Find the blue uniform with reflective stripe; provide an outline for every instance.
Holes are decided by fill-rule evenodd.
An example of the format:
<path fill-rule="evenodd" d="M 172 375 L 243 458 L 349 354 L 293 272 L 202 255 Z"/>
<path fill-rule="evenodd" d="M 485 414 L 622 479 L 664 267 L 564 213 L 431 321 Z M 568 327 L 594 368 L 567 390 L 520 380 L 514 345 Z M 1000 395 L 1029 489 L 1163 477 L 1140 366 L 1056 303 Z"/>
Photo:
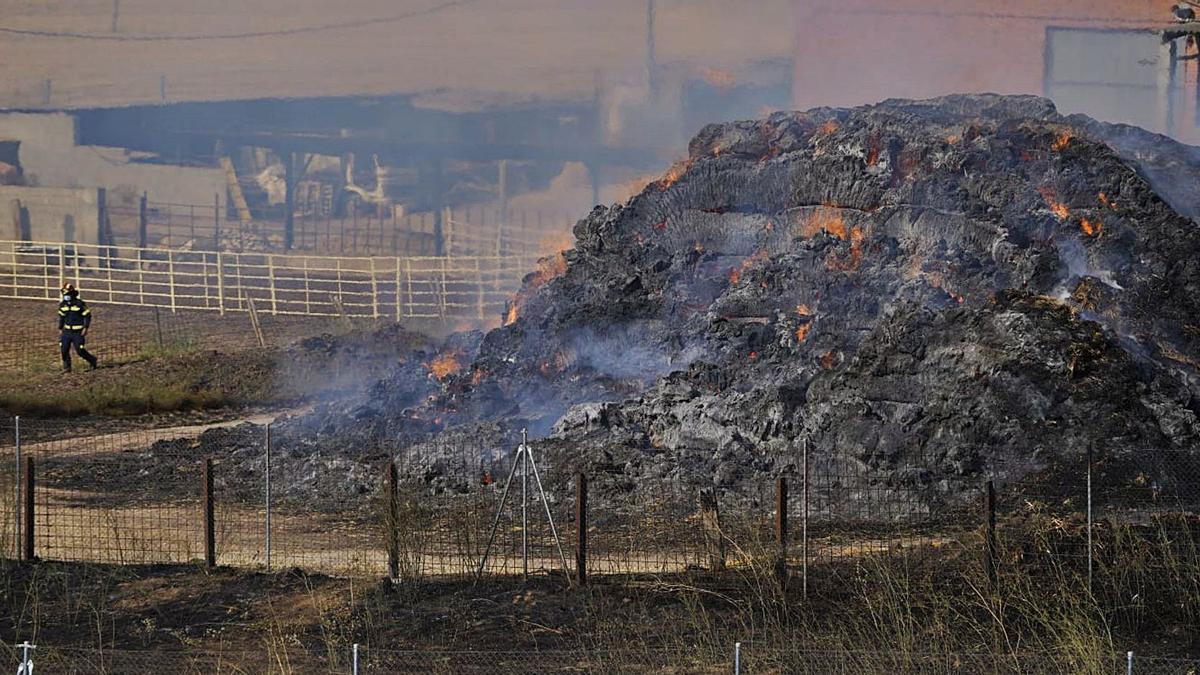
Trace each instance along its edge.
<path fill-rule="evenodd" d="M 76 297 L 60 302 L 58 311 L 59 319 L 59 330 L 84 330 L 90 326 L 91 318 L 91 311 L 84 301 Z"/>
<path fill-rule="evenodd" d="M 61 332 L 60 337 L 60 351 L 64 369 L 69 372 L 72 368 L 70 352 L 72 348 L 95 369 L 97 359 L 84 348 L 85 340 L 82 332 L 90 327 L 92 314 L 86 303 L 76 296 L 70 296 L 69 299 L 60 302 L 58 312 L 58 326 Z"/>

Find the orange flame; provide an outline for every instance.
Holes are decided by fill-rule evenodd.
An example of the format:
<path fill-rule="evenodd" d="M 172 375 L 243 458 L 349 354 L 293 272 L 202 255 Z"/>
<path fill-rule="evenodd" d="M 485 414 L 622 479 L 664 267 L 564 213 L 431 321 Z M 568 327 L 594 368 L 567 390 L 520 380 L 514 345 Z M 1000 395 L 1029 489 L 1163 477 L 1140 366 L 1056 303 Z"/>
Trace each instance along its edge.
<path fill-rule="evenodd" d="M 1050 210 L 1061 220 L 1065 221 L 1069 218 L 1070 214 L 1069 208 L 1057 200 L 1057 193 L 1053 188 L 1047 186 L 1038 188 L 1038 192 L 1042 196 Z"/>
<path fill-rule="evenodd" d="M 875 134 L 871 134 L 868 139 L 868 151 L 865 162 L 867 166 L 874 166 L 878 164 L 881 150 L 879 138 Z"/>
<path fill-rule="evenodd" d="M 1051 146 L 1053 151 L 1059 152 L 1065 149 L 1069 144 L 1073 137 L 1070 131 L 1064 130 L 1056 137 Z"/>
<path fill-rule="evenodd" d="M 512 300 L 505 319 L 505 326 L 512 325 L 518 319 L 520 308 L 524 303 L 529 294 L 538 288 L 566 272 L 567 268 L 567 262 L 563 252 L 559 251 L 555 255 L 542 258 L 538 263 L 538 267 L 528 281 L 524 289 L 516 294 Z"/>
<path fill-rule="evenodd" d="M 677 182 L 691 167 L 695 160 L 691 156 L 673 164 L 658 182 L 658 190 L 665 191 Z"/>
<path fill-rule="evenodd" d="M 849 238 L 851 245 L 849 252 L 844 258 L 836 255 L 828 257 L 826 265 L 828 269 L 835 269 L 848 272 L 856 271 L 861 265 L 863 254 L 863 243 L 865 236 L 862 230 L 857 227 L 853 227 L 849 234 Z"/>
<path fill-rule="evenodd" d="M 460 371 L 462 367 L 458 359 L 462 356 L 461 350 L 450 350 L 439 355 L 425 365 L 429 372 L 429 377 L 435 377 L 441 381 L 452 375 Z"/>
<path fill-rule="evenodd" d="M 806 323 L 799 326 L 795 331 L 795 335 L 797 342 L 804 342 L 812 328 L 812 323 Z"/>
<path fill-rule="evenodd" d="M 946 137 L 946 142 L 950 145 L 955 145 L 959 143 L 961 139 L 958 135 L 951 135 Z"/>
<path fill-rule="evenodd" d="M 799 316 L 804 317 L 812 316 L 812 312 L 809 307 L 805 304 L 801 303 L 796 306 L 796 311 Z"/>
<path fill-rule="evenodd" d="M 811 237 L 823 230 L 844 241 L 847 237 L 846 224 L 837 208 L 829 205 L 825 205 L 811 213 L 801 231 L 801 235 L 805 237 Z"/>
<path fill-rule="evenodd" d="M 820 135 L 830 135 L 838 131 L 840 124 L 835 120 L 831 119 L 824 123 L 816 132 Z"/>
<path fill-rule="evenodd" d="M 1082 218 L 1080 225 L 1081 231 L 1088 236 L 1098 236 L 1102 229 L 1102 224 L 1098 221 L 1093 222 L 1087 218 Z"/>
<path fill-rule="evenodd" d="M 1110 200 L 1105 192 L 1100 192 L 1098 195 L 1099 202 L 1108 208 L 1116 210 L 1117 206 L 1116 201 Z"/>
<path fill-rule="evenodd" d="M 741 278 L 741 274 L 757 263 L 767 260 L 769 256 L 766 251 L 760 250 L 742 262 L 740 266 L 736 268 L 732 268 L 728 276 L 730 284 L 735 285 L 739 283 Z"/>

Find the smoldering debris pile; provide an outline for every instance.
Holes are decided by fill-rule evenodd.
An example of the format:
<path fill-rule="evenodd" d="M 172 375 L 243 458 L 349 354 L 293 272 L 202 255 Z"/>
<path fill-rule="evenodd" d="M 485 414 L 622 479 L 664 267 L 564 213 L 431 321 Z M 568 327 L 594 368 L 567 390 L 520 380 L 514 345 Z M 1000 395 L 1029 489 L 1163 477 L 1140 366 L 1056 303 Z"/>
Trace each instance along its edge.
<path fill-rule="evenodd" d="M 1076 466 L 1090 446 L 1112 481 L 1149 480 L 1163 490 L 1184 489 L 1175 468 L 1195 463 L 1200 322 L 1200 228 L 1194 220 L 1200 164 L 1191 149 L 1144 131 L 1059 115 L 1048 101 L 1032 97 L 956 96 L 930 101 L 891 101 L 868 107 L 773 114 L 768 119 L 708 126 L 691 141 L 689 157 L 624 205 L 596 209 L 575 227 L 576 246 L 529 275 L 502 328 L 449 344 L 419 371 L 403 367 L 375 384 L 366 400 L 325 408 L 290 424 L 281 437 L 297 456 L 315 452 L 367 455 L 370 448 L 389 447 L 402 456 L 431 448 L 429 439 L 446 432 L 501 446 L 523 425 L 549 437 L 543 445 L 558 468 L 600 471 L 625 478 L 727 486 L 760 481 L 794 468 L 803 442 L 817 466 L 837 450 L 863 470 L 893 481 L 897 466 L 921 467 L 901 478 L 946 495 L 989 472 L 1015 481 Z M 419 470 L 429 479 L 440 472 L 427 462 Z"/>

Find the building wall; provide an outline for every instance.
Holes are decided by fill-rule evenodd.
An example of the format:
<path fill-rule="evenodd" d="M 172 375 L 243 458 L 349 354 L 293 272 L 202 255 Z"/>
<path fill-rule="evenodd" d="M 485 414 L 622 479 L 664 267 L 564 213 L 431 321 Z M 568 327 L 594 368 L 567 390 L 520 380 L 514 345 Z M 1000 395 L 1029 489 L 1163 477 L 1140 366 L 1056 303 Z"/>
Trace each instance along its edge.
<path fill-rule="evenodd" d="M 100 243 L 100 190 L 80 188 L 49 188 L 18 186 L 0 186 L 0 240 L 26 240 L 48 242 L 65 241 L 83 243 Z M 28 238 L 22 236 L 22 220 L 28 225 Z"/>
<path fill-rule="evenodd" d="M 800 110 L 820 105 L 845 106 L 879 101 L 891 97 L 923 98 L 958 92 L 1042 93 L 1046 28 L 1050 26 L 1092 28 L 1160 28 L 1171 24 L 1169 0 L 882 0 L 797 0 L 795 13 L 796 31 L 794 102 Z"/>
<path fill-rule="evenodd" d="M 75 117 L 66 113 L 9 113 L 0 113 L 0 139 L 15 139 L 20 141 L 20 161 L 27 184 L 45 187 L 104 187 L 108 192 L 108 203 L 114 206 L 133 206 L 141 192 L 147 192 L 152 200 L 181 204 L 212 205 L 214 194 L 220 194 L 224 204 L 225 178 L 220 169 L 134 163 L 124 149 L 76 145 Z"/>

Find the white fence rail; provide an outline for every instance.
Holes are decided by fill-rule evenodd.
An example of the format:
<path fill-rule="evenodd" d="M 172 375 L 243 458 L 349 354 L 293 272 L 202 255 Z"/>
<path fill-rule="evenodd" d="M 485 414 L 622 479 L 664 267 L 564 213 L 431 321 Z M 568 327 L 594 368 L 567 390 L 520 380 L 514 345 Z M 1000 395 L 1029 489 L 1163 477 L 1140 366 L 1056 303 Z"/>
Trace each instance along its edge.
<path fill-rule="evenodd" d="M 415 257 L 338 257 L 140 248 L 54 242 L 0 241 L 0 297 L 18 299 L 54 299 L 62 282 L 74 282 L 88 302 L 221 312 L 248 311 L 252 303 L 257 312 L 284 315 L 336 316 L 386 318 L 458 318 L 483 320 L 501 315 L 524 275 L 536 266 L 537 256 Z"/>

